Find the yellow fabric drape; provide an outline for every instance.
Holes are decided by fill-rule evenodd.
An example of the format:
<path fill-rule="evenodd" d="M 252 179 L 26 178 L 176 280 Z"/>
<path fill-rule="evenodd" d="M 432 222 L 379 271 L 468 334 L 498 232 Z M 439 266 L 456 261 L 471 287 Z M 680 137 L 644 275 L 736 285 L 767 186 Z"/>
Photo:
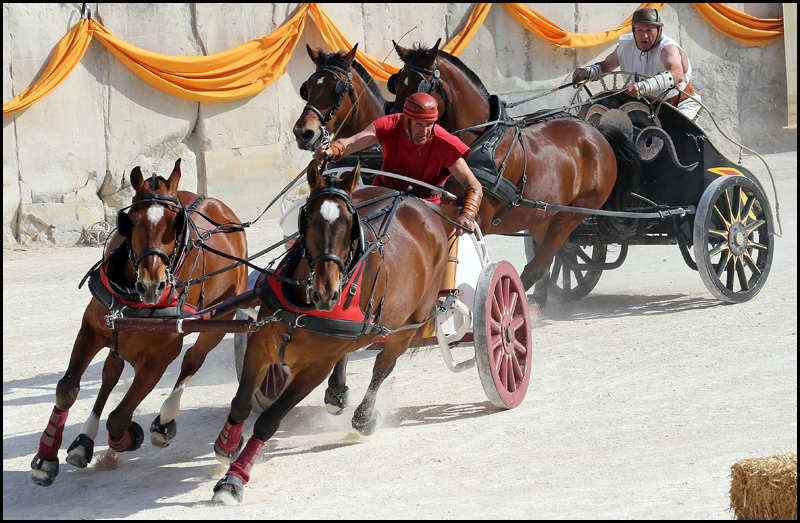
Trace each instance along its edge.
<path fill-rule="evenodd" d="M 522 4 L 514 3 L 502 3 L 503 6 L 515 20 L 528 30 L 536 34 L 554 45 L 565 48 L 584 48 L 597 46 L 609 43 L 619 38 L 623 34 L 631 30 L 631 21 L 633 13 L 617 28 L 600 33 L 588 34 L 572 33 L 565 31 L 534 11 Z M 639 8 L 652 8 L 660 10 L 666 4 L 662 3 L 643 3 Z"/>
<path fill-rule="evenodd" d="M 115 37 L 99 24 L 93 21 L 95 36 L 108 50 L 144 81 L 159 89 L 179 97 L 195 101 L 227 101 L 252 96 L 260 92 L 282 75 L 303 30 L 309 6 L 305 3 L 293 17 L 278 29 L 266 37 L 243 44 L 225 52 L 206 56 L 171 56 L 150 52 L 134 47 Z"/>
<path fill-rule="evenodd" d="M 85 19 L 77 23 L 55 47 L 48 65 L 37 80 L 23 92 L 3 106 L 3 115 L 9 114 L 25 108 L 45 97 L 70 75 L 83 57 L 92 37 L 89 27 L 89 20 Z"/>
<path fill-rule="evenodd" d="M 38 79 L 22 93 L 3 106 L 4 115 L 24 109 L 47 95 L 69 76 L 82 58 L 93 36 L 143 80 L 168 93 L 195 101 L 223 101 L 252 96 L 260 92 L 282 75 L 304 29 L 306 16 L 310 11 L 325 40 L 334 50 L 352 49 L 352 45 L 317 4 L 303 4 L 292 18 L 268 36 L 236 47 L 224 53 L 198 57 L 176 57 L 145 51 L 130 45 L 112 35 L 95 20 L 80 20 L 55 47 L 47 67 Z M 722 4 L 693 4 L 702 17 L 718 31 L 750 46 L 768 45 L 783 34 L 783 19 L 759 19 Z M 585 48 L 609 43 L 630 29 L 630 17 L 615 29 L 595 34 L 579 34 L 565 31 L 529 8 L 517 3 L 504 3 L 504 8 L 524 27 L 557 46 L 572 48 Z M 477 3 L 463 29 L 442 49 L 455 56 L 461 54 L 483 23 L 492 4 Z M 358 50 L 356 57 L 370 74 L 385 81 L 399 69 Z M 641 7 L 662 8 L 665 3 L 643 3 Z"/>
<path fill-rule="evenodd" d="M 721 33 L 749 46 L 762 46 L 767 45 L 783 35 L 783 18 L 775 19 L 759 19 L 720 3 L 703 4 L 699 3 L 692 4 L 704 20 Z"/>
<path fill-rule="evenodd" d="M 350 50 L 354 46 L 344 36 L 325 13 L 321 10 L 317 4 L 311 4 L 311 14 L 324 39 L 333 50 Z M 356 59 L 367 71 L 372 76 L 380 79 L 384 81 L 388 81 L 390 75 L 398 72 L 399 68 L 392 66 L 374 58 L 364 52 L 360 48 L 356 52 Z"/>
<path fill-rule="evenodd" d="M 442 50 L 454 56 L 458 56 L 462 53 L 484 21 L 491 7 L 492 3 L 479 3 L 474 7 L 473 11 L 465 25 L 464 29 L 451 39 L 451 40 Z"/>

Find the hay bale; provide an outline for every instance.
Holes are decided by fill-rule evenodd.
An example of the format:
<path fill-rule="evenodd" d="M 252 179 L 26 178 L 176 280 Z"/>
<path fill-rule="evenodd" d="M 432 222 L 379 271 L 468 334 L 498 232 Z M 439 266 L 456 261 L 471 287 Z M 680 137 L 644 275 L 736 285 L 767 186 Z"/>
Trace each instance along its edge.
<path fill-rule="evenodd" d="M 797 520 L 797 453 L 793 452 L 762 458 L 746 459 L 735 463 L 731 468 L 732 484 L 730 494 L 730 509 L 738 520 L 753 520 L 770 519 Z"/>

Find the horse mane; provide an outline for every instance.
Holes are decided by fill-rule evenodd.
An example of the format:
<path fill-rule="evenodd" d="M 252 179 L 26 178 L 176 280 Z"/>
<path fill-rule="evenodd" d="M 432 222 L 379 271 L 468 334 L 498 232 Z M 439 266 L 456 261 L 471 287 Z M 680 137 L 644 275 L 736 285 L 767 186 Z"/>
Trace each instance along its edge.
<path fill-rule="evenodd" d="M 375 82 L 371 78 L 367 71 L 361 64 L 354 60 L 352 63 L 353 68 L 361 78 L 364 83 L 381 104 L 384 105 L 386 101 Z M 328 54 L 324 54 L 323 63 L 327 64 L 347 70 L 349 66 L 345 58 L 345 51 L 340 51 Z"/>
<path fill-rule="evenodd" d="M 437 56 L 443 58 L 462 72 L 475 86 L 485 99 L 489 99 L 490 94 L 477 75 L 470 69 L 458 58 L 446 52 L 439 50 Z M 409 52 L 404 63 L 413 63 L 424 58 L 430 52 L 431 48 L 427 47 L 420 43 L 415 43 Z"/>

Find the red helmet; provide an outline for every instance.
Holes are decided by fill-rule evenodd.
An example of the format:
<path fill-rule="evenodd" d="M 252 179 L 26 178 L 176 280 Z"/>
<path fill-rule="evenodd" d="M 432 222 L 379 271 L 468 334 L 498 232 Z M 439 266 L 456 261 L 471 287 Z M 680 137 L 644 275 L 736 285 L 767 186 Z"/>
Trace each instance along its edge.
<path fill-rule="evenodd" d="M 436 122 L 438 118 L 438 104 L 435 98 L 427 93 L 418 92 L 409 96 L 406 100 L 404 104 L 403 114 L 410 119 L 425 122 Z"/>

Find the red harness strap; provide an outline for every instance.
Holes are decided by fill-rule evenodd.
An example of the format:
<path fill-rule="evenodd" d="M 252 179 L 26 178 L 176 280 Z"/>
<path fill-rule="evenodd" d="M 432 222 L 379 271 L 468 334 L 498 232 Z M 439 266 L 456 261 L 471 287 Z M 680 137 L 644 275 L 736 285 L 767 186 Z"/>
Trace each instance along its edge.
<path fill-rule="evenodd" d="M 343 292 L 341 298 L 332 311 L 327 312 L 318 310 L 312 306 L 308 308 L 300 308 L 289 303 L 282 290 L 282 281 L 275 278 L 268 278 L 268 283 L 274 294 L 280 302 L 282 308 L 293 313 L 324 318 L 361 322 L 365 321 L 365 313 L 361 310 L 360 303 L 363 274 L 365 261 L 361 261 L 355 270 L 353 278 Z M 277 274 L 282 275 L 284 271 L 283 267 Z"/>

